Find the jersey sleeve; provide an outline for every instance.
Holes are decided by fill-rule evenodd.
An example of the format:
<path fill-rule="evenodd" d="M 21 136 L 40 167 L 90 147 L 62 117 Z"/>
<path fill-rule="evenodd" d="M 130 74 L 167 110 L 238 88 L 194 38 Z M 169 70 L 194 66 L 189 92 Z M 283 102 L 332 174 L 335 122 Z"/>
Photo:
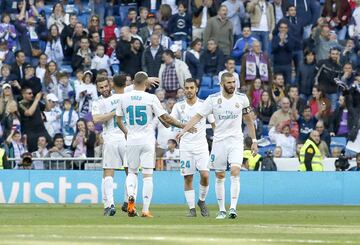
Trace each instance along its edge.
<path fill-rule="evenodd" d="M 159 117 L 165 114 L 167 114 L 167 113 L 163 108 L 159 99 L 154 95 L 153 94 L 152 107 L 153 111 L 156 117 Z"/>
<path fill-rule="evenodd" d="M 200 108 L 198 112 L 196 112 L 202 116 L 202 117 L 206 117 L 211 114 L 212 114 L 213 109 L 212 108 L 211 97 L 208 97 L 203 103 Z"/>
<path fill-rule="evenodd" d="M 243 95 L 239 98 L 241 99 L 241 103 L 243 110 L 242 108 L 242 113 L 245 114 L 249 114 L 252 110 L 248 97 L 244 95 Z"/>
<path fill-rule="evenodd" d="M 124 116 L 124 114 L 122 108 L 122 100 L 120 97 L 119 100 L 118 104 L 116 108 L 116 113 L 115 111 L 116 116 Z"/>
<path fill-rule="evenodd" d="M 100 100 L 96 100 L 98 101 L 94 101 L 92 104 L 92 115 L 101 115 L 102 113 L 100 111 L 101 104 Z"/>

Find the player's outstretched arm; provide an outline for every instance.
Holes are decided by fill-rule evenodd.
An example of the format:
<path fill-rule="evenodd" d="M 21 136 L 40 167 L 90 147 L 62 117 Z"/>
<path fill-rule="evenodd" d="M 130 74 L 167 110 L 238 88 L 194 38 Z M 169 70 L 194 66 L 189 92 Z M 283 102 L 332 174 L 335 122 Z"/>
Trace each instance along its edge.
<path fill-rule="evenodd" d="M 245 113 L 247 114 L 243 114 L 243 119 L 246 124 L 248 128 L 248 132 L 250 137 L 252 138 L 253 142 L 253 143 L 251 147 L 252 152 L 254 155 L 257 154 L 258 150 L 257 142 L 256 137 L 256 133 L 254 123 L 251 117 L 251 114 L 249 113 Z"/>
<path fill-rule="evenodd" d="M 171 125 L 163 120 L 161 117 L 158 117 L 159 121 L 167 128 L 169 128 Z"/>
<path fill-rule="evenodd" d="M 193 116 L 190 120 L 185 126 L 181 132 L 177 135 L 177 139 L 179 139 L 187 132 L 191 132 L 192 129 L 194 129 L 194 127 L 202 118 L 202 116 L 201 115 L 197 113 L 197 114 Z"/>
<path fill-rule="evenodd" d="M 121 116 L 116 116 L 116 120 L 117 124 L 120 129 L 125 135 L 126 138 L 127 136 L 128 131 L 123 122 L 123 117 Z"/>
<path fill-rule="evenodd" d="M 115 115 L 115 111 L 114 111 L 107 113 L 100 115 L 101 114 L 93 115 L 93 120 L 95 124 L 98 123 L 104 123 L 110 120 L 112 120 Z"/>
<path fill-rule="evenodd" d="M 165 128 L 167 123 L 167 125 L 169 125 L 179 128 L 184 128 L 185 126 L 185 124 L 183 124 L 179 121 L 174 118 L 168 114 L 167 113 L 162 115 L 159 118 L 160 122 L 164 124 Z"/>

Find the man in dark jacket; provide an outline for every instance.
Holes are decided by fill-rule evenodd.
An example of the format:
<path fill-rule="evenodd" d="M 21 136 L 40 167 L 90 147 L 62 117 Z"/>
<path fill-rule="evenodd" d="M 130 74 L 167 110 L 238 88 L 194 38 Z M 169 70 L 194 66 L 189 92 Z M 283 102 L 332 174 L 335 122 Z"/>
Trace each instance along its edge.
<path fill-rule="evenodd" d="M 131 42 L 131 48 L 130 52 L 126 54 L 125 58 L 121 63 L 121 70 L 132 77 L 139 71 L 141 70 L 141 64 L 143 49 L 142 45 L 139 39 L 132 39 Z"/>
<path fill-rule="evenodd" d="M 334 79 L 340 77 L 342 72 L 342 68 L 339 62 L 339 57 L 340 53 L 338 48 L 331 48 L 329 58 L 324 60 L 319 61 L 316 66 L 316 71 L 317 73 L 315 79 L 315 84 L 326 93 L 326 96 L 330 99 L 331 103 L 332 110 L 335 110 L 338 97 L 338 86 Z"/>
<path fill-rule="evenodd" d="M 299 75 L 297 79 L 300 95 L 303 99 L 308 100 L 311 98 L 312 94 L 312 89 L 314 84 L 315 70 L 315 55 L 314 51 L 310 50 L 306 50 L 304 56 L 305 56 L 305 60 L 301 65 L 299 71 Z"/>
<path fill-rule="evenodd" d="M 213 76 L 217 76 L 219 72 L 223 70 L 224 62 L 224 56 L 223 52 L 219 49 L 214 39 L 210 39 L 207 43 L 207 48 L 200 56 L 201 72 L 205 75 L 213 77 Z"/>
<path fill-rule="evenodd" d="M 278 34 L 273 37 L 272 42 L 272 51 L 274 64 L 274 73 L 280 73 L 284 76 L 286 84 L 289 84 L 291 81 L 291 74 L 292 70 L 291 66 L 292 56 L 295 41 L 294 41 L 292 36 L 288 35 L 288 24 L 280 20 L 278 27 Z"/>

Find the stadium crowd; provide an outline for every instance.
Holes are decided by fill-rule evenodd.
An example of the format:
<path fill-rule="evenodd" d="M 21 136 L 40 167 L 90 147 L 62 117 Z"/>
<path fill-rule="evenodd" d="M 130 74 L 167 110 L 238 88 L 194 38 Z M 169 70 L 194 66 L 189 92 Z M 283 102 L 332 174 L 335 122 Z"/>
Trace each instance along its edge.
<path fill-rule="evenodd" d="M 146 71 L 150 77 L 159 77 L 160 84 L 149 89 L 149 93 L 155 93 L 169 113 L 177 101 L 184 99 L 184 83 L 187 78 L 195 78 L 199 84 L 199 97 L 204 100 L 209 95 L 220 91 L 219 81 L 222 73 L 231 72 L 235 76 L 238 90 L 247 95 L 253 108 L 253 118 L 259 145 L 274 151 L 275 157 L 299 157 L 300 150 L 312 131 L 318 131 L 321 139 L 319 149 L 324 157 L 340 157 L 342 150 L 346 156 L 353 157 L 360 151 L 359 119 L 360 105 L 360 0 L 169 0 L 95 0 L 89 1 L 2 0 L 0 8 L 0 92 L 1 145 L 0 156 L 3 161 L 2 167 L 9 168 L 4 161 L 6 157 L 20 158 L 26 151 L 39 158 L 88 157 L 101 157 L 102 149 L 101 127 L 93 123 L 91 113 L 92 102 L 99 98 L 95 82 L 98 76 L 110 76 L 120 73 L 127 76 L 127 85 L 131 87 L 133 75 L 139 71 Z M 166 169 L 171 169 L 179 154 L 175 137 L 178 132 L 175 128 L 166 128 L 156 120 L 153 125 L 157 136 L 157 157 L 167 157 Z M 333 136 L 343 142 L 337 146 L 331 145 Z M 47 168 L 41 164 L 34 164 L 33 168 Z M 160 160 L 157 169 L 164 169 Z"/>

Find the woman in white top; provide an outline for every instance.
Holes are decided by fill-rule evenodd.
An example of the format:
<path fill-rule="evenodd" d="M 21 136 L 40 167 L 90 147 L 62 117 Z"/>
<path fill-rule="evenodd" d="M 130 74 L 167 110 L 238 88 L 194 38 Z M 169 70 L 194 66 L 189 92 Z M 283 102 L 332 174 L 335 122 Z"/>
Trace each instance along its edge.
<path fill-rule="evenodd" d="M 56 24 L 58 26 L 60 34 L 65 26 L 65 25 L 69 25 L 69 15 L 65 13 L 62 3 L 56 3 L 53 8 L 52 14 L 50 16 L 47 22 L 47 25 L 49 29 L 54 24 Z"/>
<path fill-rule="evenodd" d="M 39 57 L 39 63 L 37 67 L 36 68 L 36 77 L 40 78 L 41 84 L 44 84 L 44 78 L 46 70 L 46 68 L 48 57 L 45 53 L 42 53 Z"/>
<path fill-rule="evenodd" d="M 45 53 L 48 57 L 48 61 L 52 61 L 51 60 L 56 62 L 58 67 L 60 67 L 63 61 L 64 56 L 61 42 L 60 37 L 59 29 L 57 25 L 55 24 L 54 24 L 50 26 L 50 33 L 48 41 L 46 45 Z"/>

